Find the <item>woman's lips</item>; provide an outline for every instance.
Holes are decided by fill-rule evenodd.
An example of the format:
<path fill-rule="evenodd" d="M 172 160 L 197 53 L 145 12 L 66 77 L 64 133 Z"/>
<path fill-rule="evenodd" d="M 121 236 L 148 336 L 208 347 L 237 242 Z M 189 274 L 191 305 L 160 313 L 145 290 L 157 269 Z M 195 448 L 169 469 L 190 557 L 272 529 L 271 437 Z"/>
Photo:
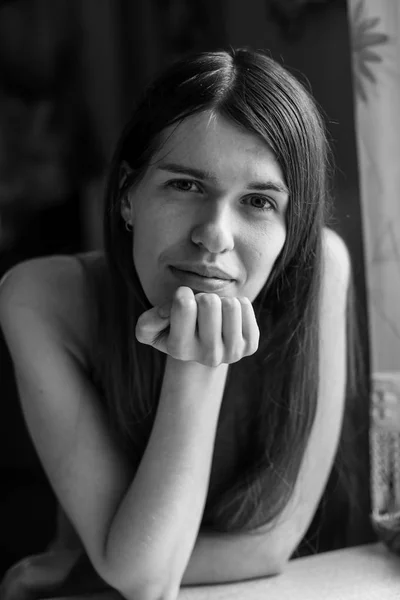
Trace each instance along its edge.
<path fill-rule="evenodd" d="M 204 277 L 189 271 L 184 271 L 171 266 L 169 268 L 174 277 L 180 281 L 184 285 L 201 292 L 216 292 L 224 289 L 231 284 L 233 280 L 220 279 L 218 278 Z"/>

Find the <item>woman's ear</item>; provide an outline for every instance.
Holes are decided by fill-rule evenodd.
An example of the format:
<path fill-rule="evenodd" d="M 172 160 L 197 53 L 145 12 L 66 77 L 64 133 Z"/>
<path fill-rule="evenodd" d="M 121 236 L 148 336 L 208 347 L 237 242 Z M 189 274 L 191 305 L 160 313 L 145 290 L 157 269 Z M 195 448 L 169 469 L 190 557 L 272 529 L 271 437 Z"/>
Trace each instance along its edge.
<path fill-rule="evenodd" d="M 132 210 L 131 203 L 129 199 L 128 195 L 126 192 L 121 199 L 121 203 L 120 207 L 121 215 L 126 224 L 127 223 L 132 224 Z"/>
<path fill-rule="evenodd" d="M 120 205 L 121 215 L 125 222 L 131 224 L 132 218 L 132 210 L 131 203 L 129 198 L 128 189 L 122 196 Z M 126 161 L 123 161 L 120 166 L 119 179 L 119 189 L 122 190 L 128 178 L 132 173 L 133 171 Z"/>

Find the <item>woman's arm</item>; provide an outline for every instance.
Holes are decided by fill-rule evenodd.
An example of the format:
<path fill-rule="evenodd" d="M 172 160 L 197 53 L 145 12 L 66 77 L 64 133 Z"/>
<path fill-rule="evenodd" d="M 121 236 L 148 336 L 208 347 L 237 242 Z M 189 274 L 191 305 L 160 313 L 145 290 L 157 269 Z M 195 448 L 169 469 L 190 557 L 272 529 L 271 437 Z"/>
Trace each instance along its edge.
<path fill-rule="evenodd" d="M 216 428 L 228 366 L 207 367 L 196 362 L 182 362 L 168 357 L 159 405 L 151 437 L 137 473 L 133 471 L 117 440 L 113 438 L 95 390 L 82 365 L 66 342 L 52 318 L 51 298 L 42 283 L 53 275 L 42 271 L 43 265 L 36 262 L 22 264 L 3 281 L 0 297 L 0 320 L 13 360 L 18 388 L 25 418 L 36 448 L 58 499 L 79 535 L 92 562 L 101 577 L 128 598 L 156 598 L 166 596 L 178 589 L 196 538 L 207 493 Z"/>
<path fill-rule="evenodd" d="M 105 558 L 112 573 L 113 585 L 122 591 L 126 589 L 128 598 L 137 596 L 131 594 L 139 582 L 141 589 L 151 589 L 155 581 L 165 590 L 178 592 L 182 577 L 193 549 L 200 525 L 208 489 L 217 423 L 224 389 L 228 366 L 224 364 L 217 368 L 176 360 L 168 356 L 158 409 L 149 442 L 134 479 L 118 508 L 107 535 Z"/>

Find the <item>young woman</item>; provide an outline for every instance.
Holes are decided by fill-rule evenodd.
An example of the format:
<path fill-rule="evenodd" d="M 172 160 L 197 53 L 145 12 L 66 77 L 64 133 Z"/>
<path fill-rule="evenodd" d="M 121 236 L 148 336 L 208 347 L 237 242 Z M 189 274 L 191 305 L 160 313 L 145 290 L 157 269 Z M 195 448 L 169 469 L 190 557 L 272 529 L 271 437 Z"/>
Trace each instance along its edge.
<path fill-rule="evenodd" d="M 151 86 L 136 109 L 117 146 L 109 176 L 104 216 L 105 252 L 35 259 L 19 264 L 6 275 L 0 289 L 0 321 L 13 360 L 24 416 L 38 453 L 60 504 L 59 536 L 47 553 L 14 566 L 4 578 L 2 599 L 22 598 L 26 590 L 51 590 L 73 569 L 78 556 L 84 556 L 98 578 L 87 586 L 112 586 L 126 599 L 176 598 L 180 585 L 236 581 L 278 574 L 299 547 L 323 494 L 338 446 L 346 395 L 346 309 L 350 275 L 350 259 L 343 241 L 326 226 L 328 148 L 322 120 L 311 96 L 295 78 L 263 53 L 243 49 L 195 55 L 175 64 Z"/>

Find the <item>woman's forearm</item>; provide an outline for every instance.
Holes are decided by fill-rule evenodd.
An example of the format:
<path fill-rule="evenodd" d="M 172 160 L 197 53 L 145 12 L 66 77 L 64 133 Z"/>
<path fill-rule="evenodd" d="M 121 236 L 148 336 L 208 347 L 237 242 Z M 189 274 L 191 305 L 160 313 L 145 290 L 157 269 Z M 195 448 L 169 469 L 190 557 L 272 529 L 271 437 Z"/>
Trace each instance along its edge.
<path fill-rule="evenodd" d="M 198 533 L 207 494 L 217 425 L 228 369 L 226 364 L 214 368 L 195 363 L 179 362 L 168 355 L 158 408 L 150 439 L 134 479 L 118 509 L 110 527 L 106 549 L 106 560 L 118 589 L 125 590 L 160 581 L 160 586 L 179 584 L 191 554 Z"/>

